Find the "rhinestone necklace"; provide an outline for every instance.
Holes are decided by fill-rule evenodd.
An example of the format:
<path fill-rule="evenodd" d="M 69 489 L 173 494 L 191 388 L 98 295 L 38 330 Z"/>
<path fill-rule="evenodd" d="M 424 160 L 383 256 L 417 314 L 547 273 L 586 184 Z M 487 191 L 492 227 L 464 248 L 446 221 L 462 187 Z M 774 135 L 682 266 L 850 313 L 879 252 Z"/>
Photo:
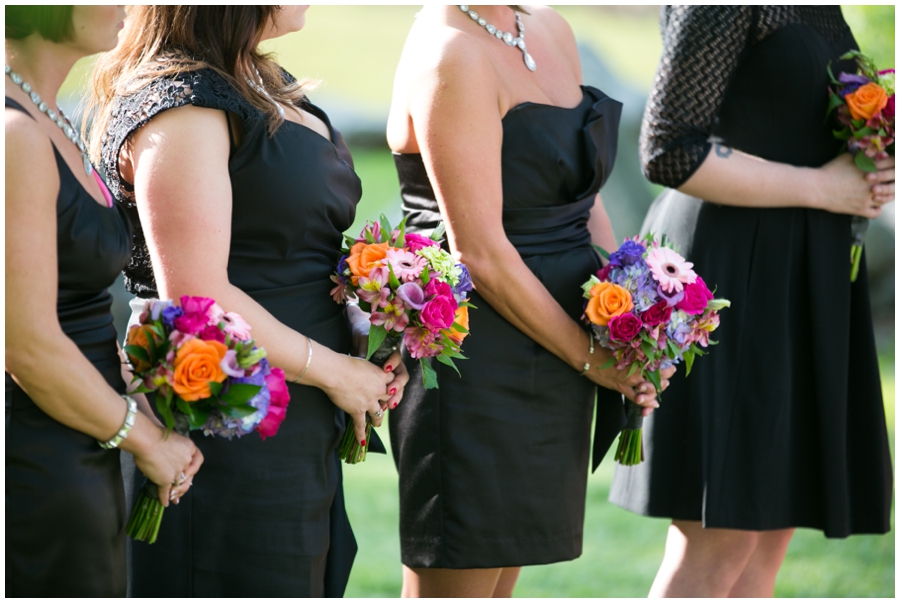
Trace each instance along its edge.
<path fill-rule="evenodd" d="M 459 5 L 460 10 L 468 15 L 472 20 L 476 22 L 498 39 L 510 46 L 516 46 L 523 52 L 523 59 L 527 68 L 531 71 L 536 71 L 536 64 L 534 60 L 526 50 L 524 38 L 524 26 L 521 21 L 519 13 L 515 11 L 516 24 L 519 32 L 518 37 L 514 37 L 512 33 L 508 32 L 503 32 L 491 24 L 487 23 L 485 19 L 479 16 L 475 11 L 469 10 L 468 5 Z"/>
<path fill-rule="evenodd" d="M 70 121 L 58 107 L 55 111 L 45 102 L 41 98 L 39 94 L 33 90 L 31 85 L 23 80 L 21 76 L 11 70 L 10 66 L 6 63 L 5 68 L 6 75 L 29 96 L 31 100 L 40 112 L 45 114 L 63 131 L 66 136 L 81 152 L 85 174 L 90 176 L 94 173 L 94 169 L 88 156 L 86 146 L 80 137 L 77 131 Z"/>

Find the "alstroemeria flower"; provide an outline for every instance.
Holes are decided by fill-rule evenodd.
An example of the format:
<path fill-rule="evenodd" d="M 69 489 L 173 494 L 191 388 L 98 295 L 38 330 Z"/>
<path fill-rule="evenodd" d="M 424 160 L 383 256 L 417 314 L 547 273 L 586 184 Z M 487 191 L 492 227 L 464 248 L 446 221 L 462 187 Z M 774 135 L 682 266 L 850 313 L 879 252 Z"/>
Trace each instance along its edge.
<path fill-rule="evenodd" d="M 358 279 L 359 288 L 356 295 L 362 300 L 371 304 L 373 308 L 378 306 L 385 301 L 390 294 L 390 290 L 387 286 L 389 278 L 389 273 L 387 268 L 382 266 L 377 266 L 371 270 L 368 277 L 363 276 Z"/>
<path fill-rule="evenodd" d="M 385 329 L 389 331 L 394 330 L 402 333 L 409 322 L 409 317 L 407 314 L 402 300 L 395 297 L 394 299 L 384 302 L 380 312 L 373 312 L 370 317 L 370 322 L 374 325 L 383 325 Z"/>

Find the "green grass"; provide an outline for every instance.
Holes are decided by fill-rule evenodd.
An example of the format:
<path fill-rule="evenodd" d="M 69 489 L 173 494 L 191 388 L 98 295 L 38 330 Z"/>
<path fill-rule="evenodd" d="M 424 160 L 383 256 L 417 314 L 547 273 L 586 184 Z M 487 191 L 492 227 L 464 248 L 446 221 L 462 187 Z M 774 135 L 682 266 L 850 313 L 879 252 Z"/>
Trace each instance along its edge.
<path fill-rule="evenodd" d="M 570 562 L 524 568 L 514 593 L 515 597 L 645 597 L 663 556 L 669 520 L 637 516 L 606 502 L 614 466 L 609 455 L 588 483 L 583 554 L 579 559 Z M 894 597 L 894 531 L 884 536 L 855 536 L 842 540 L 826 540 L 821 532 L 799 528 L 792 541 L 777 581 L 775 595 L 782 597 Z M 390 455 L 370 455 L 364 463 L 343 468 L 347 507 L 360 547 L 347 590 L 347 597 L 398 597 L 402 581 L 399 545 L 398 477 Z M 893 352 L 882 357 L 882 380 L 887 418 L 893 446 L 894 386 Z M 387 423 L 380 430 L 387 437 Z"/>

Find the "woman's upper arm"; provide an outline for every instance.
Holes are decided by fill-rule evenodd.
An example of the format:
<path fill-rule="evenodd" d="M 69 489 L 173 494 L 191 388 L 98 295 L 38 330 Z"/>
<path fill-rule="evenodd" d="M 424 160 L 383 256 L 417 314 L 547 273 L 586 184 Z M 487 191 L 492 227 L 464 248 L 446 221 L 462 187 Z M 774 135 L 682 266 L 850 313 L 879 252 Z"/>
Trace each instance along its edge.
<path fill-rule="evenodd" d="M 36 338 L 61 333 L 56 311 L 58 277 L 56 215 L 56 207 L 60 184 L 53 149 L 49 139 L 31 118 L 20 112 L 7 109 L 5 133 L 5 202 L 6 210 L 5 249 L 6 291 L 6 339 L 7 365 L 13 373 L 17 359 L 16 350 L 36 342 Z"/>
<path fill-rule="evenodd" d="M 700 5 L 667 7 L 663 22 L 663 51 L 642 123 L 640 142 L 640 153 L 643 170 L 649 180 L 673 188 L 679 187 L 698 169 L 708 155 L 711 145 L 708 141 L 716 117 L 750 34 L 754 7 L 743 6 Z"/>
<path fill-rule="evenodd" d="M 232 194 L 228 166 L 230 146 L 226 112 L 188 105 L 162 112 L 132 135 L 131 156 L 135 197 L 142 227 L 145 233 L 160 296 L 166 298 L 177 292 L 189 291 L 198 295 L 211 295 L 227 281 L 227 267 L 231 235 Z"/>
<path fill-rule="evenodd" d="M 502 188 L 501 165 L 502 130 L 498 95 L 491 75 L 492 67 L 480 50 L 464 44 L 466 40 L 460 35 L 449 42 L 434 68 L 425 71 L 411 94 L 410 111 L 423 160 L 444 218 L 451 248 L 460 254 L 461 261 L 469 263 L 488 253 L 491 247 L 506 240 L 502 225 Z"/>

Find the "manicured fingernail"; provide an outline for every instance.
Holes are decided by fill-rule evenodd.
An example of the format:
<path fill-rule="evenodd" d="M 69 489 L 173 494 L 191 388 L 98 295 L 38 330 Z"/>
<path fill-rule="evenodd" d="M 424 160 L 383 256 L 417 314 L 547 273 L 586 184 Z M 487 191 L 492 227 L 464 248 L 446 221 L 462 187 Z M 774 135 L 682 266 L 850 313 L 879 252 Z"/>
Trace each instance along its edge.
<path fill-rule="evenodd" d="M 389 389 L 389 394 L 391 395 L 395 394 L 397 390 L 396 387 Z"/>
<path fill-rule="evenodd" d="M 391 408 L 393 409 L 397 407 L 397 402 L 395 402 L 393 403 Z"/>
<path fill-rule="evenodd" d="M 385 368 L 385 372 L 391 372 L 393 368 L 393 366 L 391 365 L 386 365 Z"/>
<path fill-rule="evenodd" d="M 646 385 L 641 385 L 639 391 L 643 393 L 647 391 L 647 389 Z"/>
<path fill-rule="evenodd" d="M 362 440 L 361 443 L 362 446 L 365 446 L 366 444 L 366 440 Z"/>

